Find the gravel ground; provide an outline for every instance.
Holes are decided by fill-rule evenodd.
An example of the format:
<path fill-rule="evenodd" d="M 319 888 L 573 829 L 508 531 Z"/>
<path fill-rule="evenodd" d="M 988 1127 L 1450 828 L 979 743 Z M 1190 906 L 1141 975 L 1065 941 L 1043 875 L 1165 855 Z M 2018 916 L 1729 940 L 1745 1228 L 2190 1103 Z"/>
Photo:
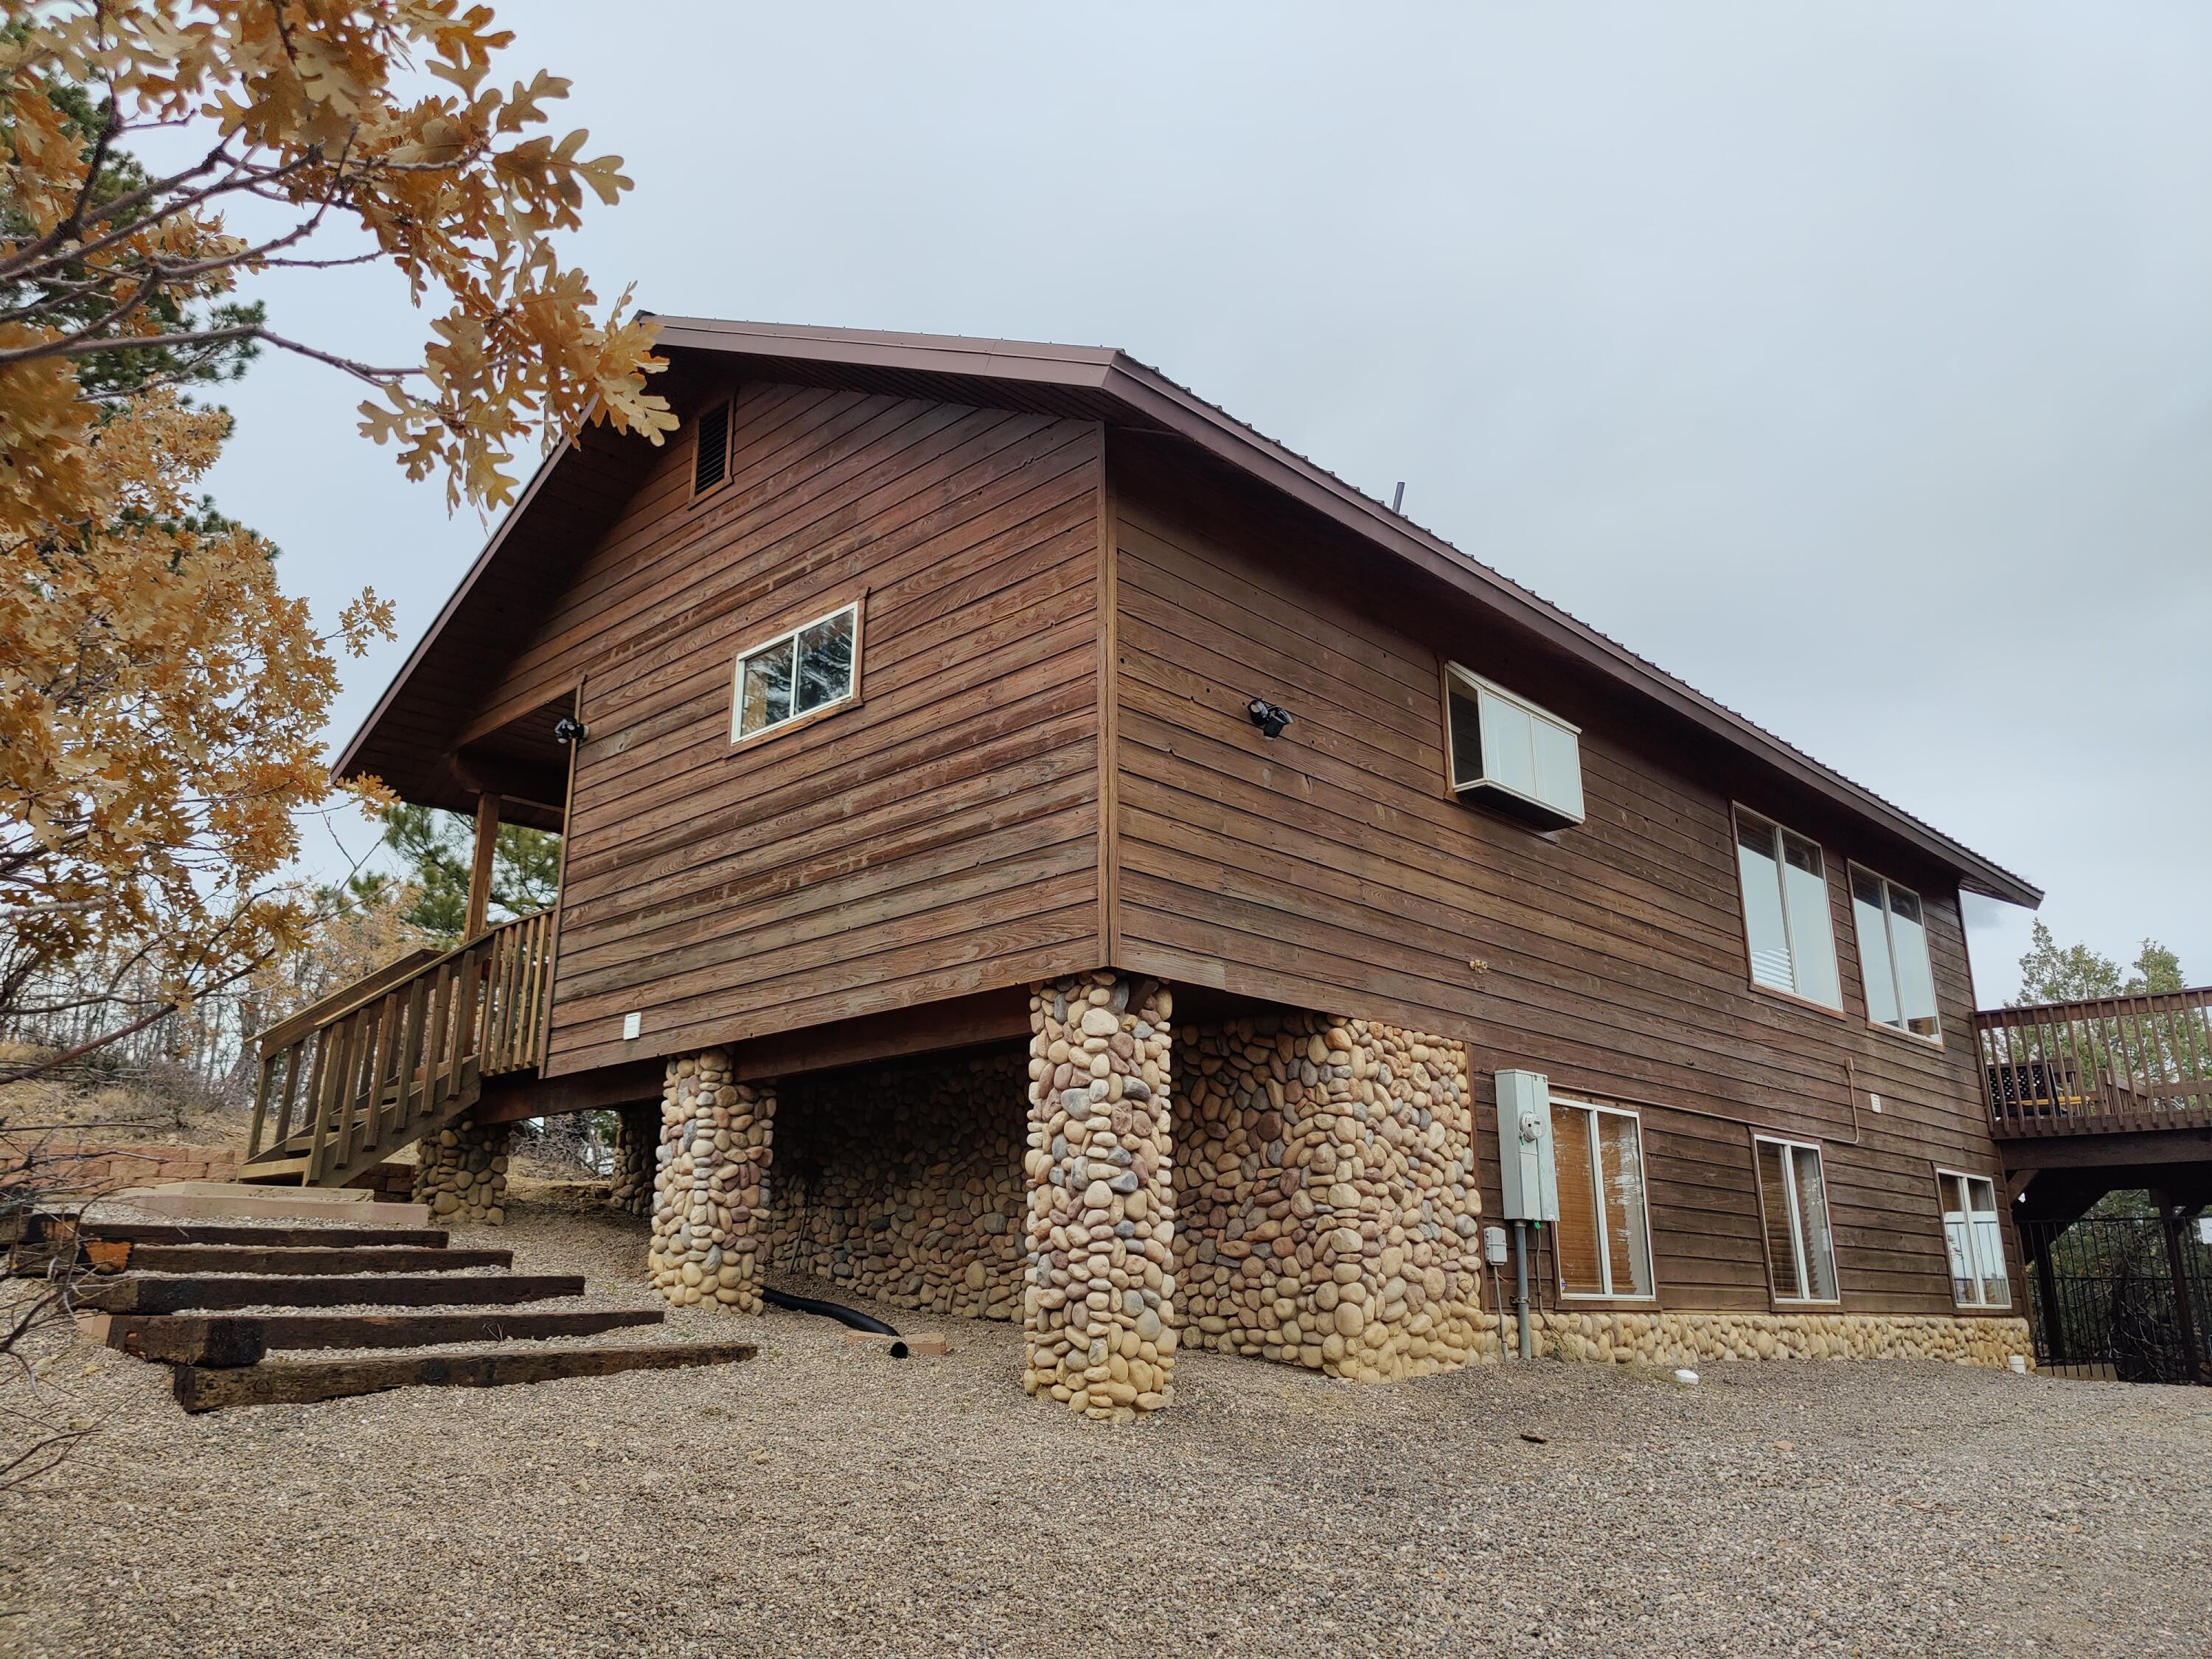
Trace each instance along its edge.
<path fill-rule="evenodd" d="M 660 1340 L 757 1331 L 761 1356 L 745 1365 L 483 1390 L 411 1390 L 331 1403 L 182 1416 L 159 1369 L 82 1346 L 52 1354 L 52 1381 L 104 1425 L 56 1486 L 0 1499 L 0 1651 L 35 1655 L 686 1655 L 942 1653 L 1761 1654 L 2208 1656 L 2212 1644 L 2212 1391 L 2047 1381 L 1925 1364 L 1717 1365 L 1694 1389 L 1653 1374 L 1542 1363 L 1369 1389 L 1205 1353 L 1179 1358 L 1176 1406 L 1135 1426 L 1103 1427 L 1020 1394 L 1018 1330 L 878 1310 L 904 1328 L 946 1331 L 950 1356 L 895 1363 L 805 1316 L 671 1317 Z M 520 1271 L 584 1271 L 593 1305 L 641 1304 L 641 1224 L 516 1206 L 507 1229 L 456 1231 L 455 1243 L 509 1243 Z"/>

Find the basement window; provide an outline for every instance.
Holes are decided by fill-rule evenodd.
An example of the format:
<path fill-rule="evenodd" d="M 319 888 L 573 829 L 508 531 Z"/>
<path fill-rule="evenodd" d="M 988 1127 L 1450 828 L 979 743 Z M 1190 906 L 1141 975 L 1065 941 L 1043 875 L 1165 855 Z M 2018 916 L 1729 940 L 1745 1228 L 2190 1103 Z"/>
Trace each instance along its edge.
<path fill-rule="evenodd" d="M 1552 1105 L 1559 1216 L 1553 1236 L 1563 1297 L 1650 1298 L 1654 1291 L 1639 1123 L 1635 1113 L 1554 1097 Z"/>
<path fill-rule="evenodd" d="M 1755 1137 L 1754 1146 L 1774 1300 L 1778 1303 L 1834 1303 L 1839 1299 L 1822 1159 L 1817 1146 Z"/>
<path fill-rule="evenodd" d="M 1579 729 L 1537 706 L 1453 663 L 1447 665 L 1447 759 L 1454 789 L 1461 801 L 1495 807 L 1543 830 L 1555 830 L 1582 823 L 1585 815 L 1579 756 Z"/>
<path fill-rule="evenodd" d="M 1998 1208 L 1993 1180 L 1939 1170 L 1938 1180 L 1947 1249 L 1955 1301 L 1961 1307 L 2005 1308 L 2011 1306 L 2002 1236 L 2002 1213 Z"/>
<path fill-rule="evenodd" d="M 741 654 L 736 665 L 732 742 L 743 742 L 823 713 L 854 700 L 857 695 L 860 606 L 856 603 L 807 623 Z"/>
<path fill-rule="evenodd" d="M 703 411 L 696 418 L 692 493 L 695 498 L 720 485 L 727 477 L 732 404 L 726 398 Z"/>

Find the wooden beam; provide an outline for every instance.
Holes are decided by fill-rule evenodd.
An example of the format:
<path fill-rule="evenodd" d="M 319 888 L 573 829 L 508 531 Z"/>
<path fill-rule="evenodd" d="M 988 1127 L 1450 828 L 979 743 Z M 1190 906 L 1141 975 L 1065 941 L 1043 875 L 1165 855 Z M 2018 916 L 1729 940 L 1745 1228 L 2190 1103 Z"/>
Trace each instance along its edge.
<path fill-rule="evenodd" d="M 339 1226 L 288 1227 L 245 1224 L 117 1223 L 42 1216 L 36 1218 L 37 1236 L 108 1240 L 139 1245 L 247 1245 L 271 1249 L 329 1247 L 442 1249 L 449 1234 L 443 1229 L 385 1229 L 377 1231 Z"/>
<path fill-rule="evenodd" d="M 460 1342 L 489 1342 L 599 1334 L 609 1330 L 660 1324 L 665 1314 L 658 1310 L 582 1310 L 547 1311 L 499 1310 L 478 1314 L 419 1314 L 361 1316 L 295 1314 L 259 1316 L 256 1320 L 270 1350 L 410 1347 Z"/>
<path fill-rule="evenodd" d="M 507 1074 L 485 1079 L 473 1121 L 486 1125 L 657 1101 L 662 1093 L 666 1062 L 656 1059 L 609 1066 L 548 1080 L 529 1074 Z"/>
<path fill-rule="evenodd" d="M 267 1348 L 262 1321 L 238 1316 L 115 1316 L 108 1319 L 104 1334 L 107 1346 L 145 1360 L 179 1364 L 201 1364 L 222 1368 L 253 1365 L 262 1359 Z"/>
<path fill-rule="evenodd" d="M 719 1341 L 632 1346 L 496 1352 L 464 1356 L 392 1356 L 349 1360 L 270 1361 L 234 1370 L 183 1364 L 173 1372 L 175 1395 L 186 1412 L 198 1412 L 234 1406 L 315 1401 L 410 1386 L 491 1387 L 648 1369 L 659 1370 L 740 1362 L 755 1358 L 757 1347 L 750 1342 Z"/>
<path fill-rule="evenodd" d="M 479 795 L 476 814 L 473 859 L 463 929 L 464 939 L 472 939 L 485 930 L 499 823 L 501 797 L 489 792 Z"/>
<path fill-rule="evenodd" d="M 1027 992 L 1010 987 L 721 1045 L 730 1052 L 737 1079 L 752 1081 L 1006 1042 L 1025 1041 L 1030 1034 Z M 486 1124 L 657 1100 L 661 1091 L 665 1060 L 658 1058 L 568 1073 L 555 1079 L 488 1079 L 474 1119 Z"/>
<path fill-rule="evenodd" d="M 235 1245 L 138 1243 L 112 1247 L 129 1249 L 129 1267 L 131 1271 L 165 1273 L 235 1273 L 312 1276 L 432 1273 L 486 1267 L 507 1268 L 512 1266 L 512 1252 L 504 1249 L 415 1249 L 380 1245 L 363 1247 L 291 1247 L 264 1249 Z M 87 1243 L 88 1251 L 99 1248 L 96 1243 Z"/>
<path fill-rule="evenodd" d="M 425 1274 L 331 1277 L 263 1277 L 227 1274 L 204 1277 L 124 1277 L 99 1279 L 78 1291 L 75 1306 L 89 1312 L 164 1314 L 191 1310 L 214 1311 L 269 1306 L 305 1307 L 509 1305 L 584 1294 L 582 1275 Z"/>

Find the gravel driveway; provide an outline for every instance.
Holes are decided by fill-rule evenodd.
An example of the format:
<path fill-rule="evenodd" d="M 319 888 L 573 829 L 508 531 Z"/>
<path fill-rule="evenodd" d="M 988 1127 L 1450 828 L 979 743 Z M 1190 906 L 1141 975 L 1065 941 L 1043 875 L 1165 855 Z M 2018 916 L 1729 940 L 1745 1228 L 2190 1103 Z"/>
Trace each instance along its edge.
<path fill-rule="evenodd" d="M 1018 1330 L 878 1312 L 952 1337 L 950 1357 L 900 1362 L 848 1347 L 826 1322 L 771 1310 L 751 1364 L 488 1390 L 413 1390 L 330 1403 L 181 1416 L 160 1369 L 84 1346 L 61 1355 L 52 1376 L 106 1425 L 57 1486 L 0 1500 L 0 1651 L 41 1655 L 251 1655 L 1366 1654 L 2212 1655 L 2212 1391 L 2063 1382 L 1915 1363 L 1717 1365 L 1694 1389 L 1650 1375 L 1546 1362 L 1370 1389 L 1201 1352 L 1179 1358 L 1176 1407 L 1135 1426 L 1101 1427 L 1020 1394 Z M 636 1302 L 642 1224 L 601 1215 L 531 1214 L 518 1206 L 514 1225 L 453 1241 L 514 1245 L 518 1271 L 586 1271 L 597 1302 Z M 720 1334 L 739 1322 L 702 1314 L 669 1321 L 670 1336 Z"/>

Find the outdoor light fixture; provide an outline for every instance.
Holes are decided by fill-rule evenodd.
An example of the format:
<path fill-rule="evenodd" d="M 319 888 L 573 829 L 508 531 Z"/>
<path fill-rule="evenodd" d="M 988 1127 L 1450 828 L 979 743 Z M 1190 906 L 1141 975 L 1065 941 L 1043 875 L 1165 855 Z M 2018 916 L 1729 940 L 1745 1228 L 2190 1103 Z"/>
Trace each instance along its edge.
<path fill-rule="evenodd" d="M 1292 722 L 1293 717 L 1290 712 L 1261 698 L 1255 696 L 1249 703 L 1247 712 L 1253 723 L 1269 738 L 1277 738 Z"/>
<path fill-rule="evenodd" d="M 565 746 L 580 743 L 587 737 L 587 729 L 584 723 L 572 716 L 563 716 L 554 726 L 552 735 L 556 742 Z"/>

